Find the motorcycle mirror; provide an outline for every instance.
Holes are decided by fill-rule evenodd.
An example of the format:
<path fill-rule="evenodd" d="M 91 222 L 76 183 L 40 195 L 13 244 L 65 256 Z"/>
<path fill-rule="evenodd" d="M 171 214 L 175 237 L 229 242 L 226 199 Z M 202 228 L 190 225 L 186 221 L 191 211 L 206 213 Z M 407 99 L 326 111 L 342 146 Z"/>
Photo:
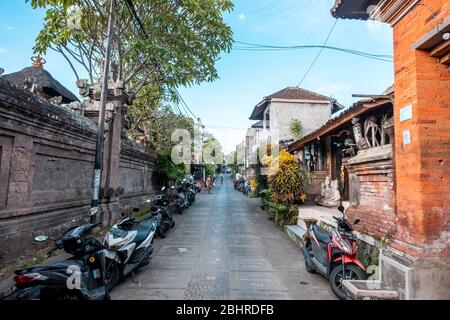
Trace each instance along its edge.
<path fill-rule="evenodd" d="M 355 225 L 359 223 L 360 221 L 360 219 L 356 219 L 353 224 Z"/>
<path fill-rule="evenodd" d="M 89 216 L 95 216 L 98 212 L 98 207 L 94 207 L 90 209 L 89 212 Z"/>
<path fill-rule="evenodd" d="M 345 209 L 341 204 L 338 208 L 339 211 L 343 214 L 344 214 Z"/>
<path fill-rule="evenodd" d="M 44 235 L 40 235 L 36 237 L 33 239 L 37 242 L 44 242 L 48 240 L 49 238 L 48 236 Z"/>

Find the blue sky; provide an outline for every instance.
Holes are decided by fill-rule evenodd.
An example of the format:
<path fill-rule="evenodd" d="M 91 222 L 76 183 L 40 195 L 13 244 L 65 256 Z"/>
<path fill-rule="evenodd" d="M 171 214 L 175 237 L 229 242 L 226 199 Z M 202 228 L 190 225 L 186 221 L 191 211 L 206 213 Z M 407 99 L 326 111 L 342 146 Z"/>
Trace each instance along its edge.
<path fill-rule="evenodd" d="M 245 130 L 236 128 L 246 128 L 252 123 L 248 118 L 253 108 L 262 98 L 288 86 L 296 86 L 313 60 L 319 49 L 309 49 L 275 52 L 233 51 L 229 54 L 223 54 L 217 66 L 221 78 L 213 83 L 205 83 L 199 86 L 179 89 L 183 98 L 195 114 L 201 117 L 208 130 L 218 137 L 228 152 L 244 138 Z M 235 40 L 247 42 L 284 46 L 299 45 L 322 45 L 335 20 L 329 12 L 334 0 L 235 0 L 235 10 L 225 16 L 226 22 L 232 27 Z M 338 101 L 347 106 L 356 101 L 350 96 L 354 93 L 380 93 L 393 83 L 393 64 L 333 51 L 324 50 L 317 62 L 303 83 L 303 88 L 335 97 Z M 0 4 L 0 66 L 8 73 L 16 71 L 30 65 L 34 40 L 43 22 L 43 12 L 33 10 L 22 0 L 2 0 Z M 381 54 L 392 54 L 392 33 L 389 27 L 381 23 L 349 20 L 339 20 L 329 40 L 328 45 Z M 58 80 L 76 93 L 74 78 L 63 59 L 54 53 L 49 53 L 45 67 Z"/>

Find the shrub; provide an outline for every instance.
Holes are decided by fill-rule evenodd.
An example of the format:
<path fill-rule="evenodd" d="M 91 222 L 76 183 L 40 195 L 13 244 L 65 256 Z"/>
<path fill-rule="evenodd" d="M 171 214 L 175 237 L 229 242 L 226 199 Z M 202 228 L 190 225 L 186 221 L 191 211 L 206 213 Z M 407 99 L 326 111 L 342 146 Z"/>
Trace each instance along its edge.
<path fill-rule="evenodd" d="M 275 172 L 269 176 L 269 187 L 272 192 L 272 202 L 291 204 L 305 199 L 305 189 L 312 181 L 314 177 L 311 173 L 304 171 L 295 157 L 286 151 L 282 150 L 278 158 L 278 167 Z"/>

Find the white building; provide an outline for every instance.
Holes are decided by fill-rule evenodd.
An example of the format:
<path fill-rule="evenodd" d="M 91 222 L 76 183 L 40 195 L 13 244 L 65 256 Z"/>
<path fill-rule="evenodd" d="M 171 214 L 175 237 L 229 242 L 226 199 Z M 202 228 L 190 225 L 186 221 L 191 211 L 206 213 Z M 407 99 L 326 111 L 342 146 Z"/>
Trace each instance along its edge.
<path fill-rule="evenodd" d="M 288 87 L 266 97 L 254 107 L 250 120 L 259 120 L 248 130 L 246 141 L 249 140 L 249 145 L 252 151 L 262 144 L 268 143 L 268 139 L 273 144 L 294 140 L 290 130 L 290 125 L 293 119 L 297 119 L 301 122 L 304 135 L 308 134 L 325 124 L 331 117 L 331 115 L 343 107 L 333 99 L 304 89 L 294 87 Z"/>

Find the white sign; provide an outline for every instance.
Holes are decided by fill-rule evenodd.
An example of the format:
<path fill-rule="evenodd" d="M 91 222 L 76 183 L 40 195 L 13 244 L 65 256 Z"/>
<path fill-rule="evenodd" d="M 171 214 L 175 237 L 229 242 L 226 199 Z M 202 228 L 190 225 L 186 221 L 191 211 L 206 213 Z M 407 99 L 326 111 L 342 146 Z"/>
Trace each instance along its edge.
<path fill-rule="evenodd" d="M 411 142 L 411 136 L 409 128 L 408 130 L 403 131 L 403 141 L 404 145 L 410 144 Z"/>
<path fill-rule="evenodd" d="M 400 122 L 401 122 L 412 119 L 412 105 L 410 104 L 400 109 Z"/>

